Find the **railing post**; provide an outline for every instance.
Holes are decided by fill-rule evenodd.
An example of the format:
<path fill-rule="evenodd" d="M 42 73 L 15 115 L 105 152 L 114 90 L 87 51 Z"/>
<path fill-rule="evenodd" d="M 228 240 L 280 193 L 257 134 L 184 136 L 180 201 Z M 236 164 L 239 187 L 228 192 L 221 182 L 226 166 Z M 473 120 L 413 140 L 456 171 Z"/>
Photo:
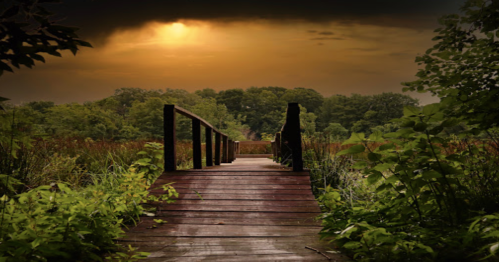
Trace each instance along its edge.
<path fill-rule="evenodd" d="M 235 147 L 234 160 L 235 160 L 237 155 L 240 154 L 240 143 L 239 141 L 235 141 Z"/>
<path fill-rule="evenodd" d="M 228 163 L 231 163 L 233 161 L 234 147 L 234 143 L 233 141 L 229 139 L 228 142 Z"/>
<path fill-rule="evenodd" d="M 201 139 L 201 127 L 200 120 L 195 118 L 193 119 L 192 120 L 192 126 L 193 146 L 193 168 L 196 169 L 202 169 L 202 160 Z"/>
<path fill-rule="evenodd" d="M 227 136 L 223 136 L 222 143 L 222 150 L 223 155 L 222 159 L 222 163 L 229 163 L 228 159 L 228 138 Z"/>
<path fill-rule="evenodd" d="M 275 143 L 276 157 L 275 162 L 279 162 L 279 158 L 281 157 L 281 133 L 276 133 L 275 138 Z"/>
<path fill-rule="evenodd" d="M 164 172 L 172 171 L 176 171 L 176 130 L 175 105 L 164 105 Z"/>
<path fill-rule="evenodd" d="M 213 145 L 212 141 L 213 135 L 213 129 L 208 127 L 206 127 L 205 129 L 206 147 L 205 145 L 206 153 L 206 166 L 213 166 Z"/>
<path fill-rule="evenodd" d="M 220 151 L 221 143 L 221 134 L 217 132 L 215 132 L 215 165 L 220 165 L 221 161 L 220 157 L 221 157 Z"/>
<path fill-rule="evenodd" d="M 288 106 L 286 118 L 287 132 L 286 130 L 288 144 L 291 150 L 292 157 L 293 163 L 293 171 L 303 171 L 302 149 L 301 142 L 300 119 L 299 114 L 300 116 L 300 109 L 298 103 L 289 103 Z"/>
<path fill-rule="evenodd" d="M 282 130 L 281 131 L 280 152 L 281 158 L 281 163 L 285 163 L 288 159 L 290 154 L 291 154 L 290 149 L 288 133 L 286 123 Z"/>

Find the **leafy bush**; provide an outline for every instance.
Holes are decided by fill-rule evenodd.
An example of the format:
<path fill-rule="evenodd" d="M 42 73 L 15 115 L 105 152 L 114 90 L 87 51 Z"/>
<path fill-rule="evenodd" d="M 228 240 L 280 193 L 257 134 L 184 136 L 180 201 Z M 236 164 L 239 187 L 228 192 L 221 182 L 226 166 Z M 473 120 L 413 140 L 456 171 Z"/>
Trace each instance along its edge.
<path fill-rule="evenodd" d="M 162 158 L 161 149 L 161 144 L 149 143 L 141 154 L 148 157 L 134 162 L 128 171 L 121 169 L 99 175 L 92 175 L 92 184 L 77 190 L 72 189 L 70 185 L 63 183 L 39 186 L 26 192 L 11 196 L 4 195 L 1 199 L 0 213 L 0 261 L 65 261 L 69 259 L 76 261 L 101 261 L 106 252 L 121 251 L 114 241 L 123 234 L 122 226 L 126 223 L 135 222 L 144 211 L 141 204 L 150 201 L 163 200 L 169 202 L 178 195 L 171 185 L 165 185 L 164 190 L 168 193 L 159 198 L 149 195 L 148 188 L 151 181 L 155 179 L 162 171 L 161 162 Z M 145 253 L 138 253 L 132 250 L 131 254 L 120 252 L 110 256 L 114 259 L 128 261 L 143 257 Z"/>
<path fill-rule="evenodd" d="M 329 212 L 324 216 L 324 228 L 321 234 L 325 237 L 334 236 L 336 245 L 349 251 L 358 261 L 439 261 L 450 259 L 467 257 L 471 259 L 487 256 L 481 251 L 487 248 L 494 253 L 497 248 L 491 234 L 484 234 L 477 221 L 468 231 L 470 220 L 479 214 L 490 214 L 499 211 L 498 173 L 499 153 L 485 141 L 473 140 L 469 135 L 463 134 L 463 139 L 459 142 L 454 138 L 442 134 L 445 129 L 457 125 L 460 121 L 454 117 L 445 119 L 439 104 L 431 104 L 420 109 L 408 107 L 404 111 L 404 117 L 398 120 L 401 124 L 401 130 L 383 135 L 377 131 L 367 138 L 362 134 L 354 134 L 343 144 L 355 144 L 349 148 L 340 152 L 335 156 L 362 154 L 367 154 L 367 159 L 356 162 L 352 167 L 363 170 L 365 181 L 356 185 L 354 189 L 358 198 L 353 201 L 340 194 L 341 190 L 326 187 L 326 194 L 318 199 Z M 480 239 L 480 241 L 470 241 L 470 239 Z"/>

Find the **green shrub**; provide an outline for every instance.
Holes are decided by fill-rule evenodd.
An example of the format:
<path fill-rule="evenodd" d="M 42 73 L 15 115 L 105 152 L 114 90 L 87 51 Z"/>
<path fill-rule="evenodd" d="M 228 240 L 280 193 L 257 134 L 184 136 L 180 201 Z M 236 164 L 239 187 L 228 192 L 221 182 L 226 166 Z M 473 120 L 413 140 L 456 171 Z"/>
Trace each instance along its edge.
<path fill-rule="evenodd" d="M 486 231 L 483 225 L 483 215 L 489 220 L 495 217 L 494 213 L 499 211 L 498 177 L 499 153 L 486 141 L 474 140 L 470 134 L 464 134 L 461 140 L 443 134 L 444 130 L 460 123 L 459 119 L 451 118 L 445 119 L 439 104 L 432 104 L 421 108 L 404 108 L 404 117 L 400 119 L 401 130 L 384 135 L 376 132 L 367 137 L 362 134 L 354 134 L 343 144 L 354 144 L 349 148 L 342 151 L 336 156 L 363 154 L 367 155 L 367 160 L 358 160 L 351 168 L 361 169 L 365 178 L 362 183 L 353 183 L 356 199 L 348 198 L 341 186 L 334 190 L 326 187 L 324 196 L 319 197 L 320 204 L 329 212 L 324 215 L 322 237 L 335 237 L 334 242 L 360 261 L 452 261 L 465 258 L 472 260 L 482 257 L 488 257 L 486 249 L 493 255 L 498 247 L 494 227 L 485 227 L 492 231 Z M 482 220 L 475 218 L 479 213 Z M 474 218 L 475 224 L 469 225 Z M 494 226 L 498 222 L 494 219 Z"/>

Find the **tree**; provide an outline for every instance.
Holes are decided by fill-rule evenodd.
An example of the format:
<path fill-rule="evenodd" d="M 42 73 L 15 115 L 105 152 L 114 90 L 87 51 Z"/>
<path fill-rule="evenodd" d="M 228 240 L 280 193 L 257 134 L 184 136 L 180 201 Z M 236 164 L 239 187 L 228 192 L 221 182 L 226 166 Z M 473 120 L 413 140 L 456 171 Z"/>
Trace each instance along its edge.
<path fill-rule="evenodd" d="M 164 133 L 163 126 L 163 112 L 164 104 L 173 104 L 169 101 L 156 97 L 152 97 L 143 102 L 138 101 L 134 102 L 130 110 L 130 122 L 133 126 L 138 128 L 146 137 L 151 138 L 162 138 Z"/>
<path fill-rule="evenodd" d="M 337 123 L 329 123 L 328 127 L 325 128 L 323 132 L 326 136 L 327 134 L 331 140 L 336 141 L 344 140 L 347 138 L 348 134 L 349 133 L 347 129 L 342 126 L 341 124 Z"/>
<path fill-rule="evenodd" d="M 76 34 L 77 28 L 64 26 L 55 23 L 52 19 L 54 14 L 48 11 L 45 7 L 44 3 L 59 3 L 59 0 L 12 0 L 0 3 L 0 7 L 6 8 L 0 15 L 0 76 L 5 71 L 13 72 L 12 66 L 19 68 L 23 65 L 31 69 L 35 64 L 35 60 L 45 62 L 45 58 L 40 54 L 47 54 L 55 56 L 62 56 L 58 51 L 63 50 L 69 50 L 76 55 L 79 46 L 92 47 L 88 42 L 80 40 Z"/>
<path fill-rule="evenodd" d="M 279 100 L 275 93 L 265 88 L 260 88 L 252 87 L 247 89 L 243 96 L 242 105 L 243 114 L 246 118 L 244 123 L 250 126 L 251 130 L 255 132 L 259 137 L 263 133 L 275 133 L 280 128 L 279 124 L 282 114 L 285 110 L 286 104 L 283 100 Z"/>
<path fill-rule="evenodd" d="M 437 42 L 433 47 L 427 50 L 425 54 L 416 58 L 417 64 L 425 66 L 415 75 L 419 78 L 415 81 L 402 83 L 406 86 L 404 90 L 423 92 L 429 92 L 441 98 L 441 102 L 447 109 L 447 113 L 454 116 L 461 116 L 471 124 L 478 124 L 482 128 L 498 126 L 499 120 L 499 87 L 498 83 L 499 67 L 499 1 L 487 0 L 467 0 L 461 9 L 464 15 L 448 15 L 441 18 L 439 22 L 443 27 L 434 31 L 439 34 L 432 39 Z"/>
<path fill-rule="evenodd" d="M 364 115 L 369 109 L 369 96 L 364 96 L 357 94 L 353 94 L 349 97 L 342 95 L 335 95 L 325 99 L 322 105 L 319 109 L 318 118 L 319 130 L 323 130 L 325 128 L 331 123 L 340 123 L 344 128 L 351 129 L 354 124 L 358 121 L 362 119 Z"/>
<path fill-rule="evenodd" d="M 323 96 L 315 90 L 306 88 L 299 87 L 292 89 L 287 89 L 282 98 L 282 99 L 288 103 L 295 102 L 306 108 L 308 112 L 316 113 L 319 108 L 322 104 L 324 100 Z"/>
<path fill-rule="evenodd" d="M 201 90 L 197 90 L 196 89 L 195 94 L 201 97 L 202 98 L 212 98 L 216 99 L 218 95 L 218 93 L 214 90 L 210 88 L 206 88 Z"/>
<path fill-rule="evenodd" d="M 90 43 L 79 39 L 76 33 L 77 28 L 64 26 L 57 24 L 53 20 L 53 14 L 46 9 L 44 4 L 49 3 L 59 3 L 59 0 L 10 0 L 0 2 L 0 22 L 0 76 L 6 71 L 13 72 L 12 66 L 19 69 L 21 65 L 31 68 L 35 65 L 35 61 L 45 62 L 45 57 L 41 54 L 47 54 L 61 57 L 60 50 L 70 50 L 75 56 L 80 46 L 92 47 Z M 0 103 L 9 99 L 0 96 Z M 0 104 L 0 110 L 4 109 Z"/>
<path fill-rule="evenodd" d="M 242 111 L 242 103 L 244 95 L 245 92 L 241 89 L 229 89 L 224 91 L 220 91 L 217 98 L 216 99 L 218 104 L 223 104 L 226 106 L 230 113 L 237 115 L 241 113 Z"/>
<path fill-rule="evenodd" d="M 229 139 L 236 141 L 246 140 L 242 132 L 244 130 L 249 128 L 241 124 L 241 120 L 239 118 L 235 118 L 232 114 L 229 113 L 227 107 L 221 104 L 217 104 L 215 99 L 211 98 L 209 99 L 205 99 L 200 103 L 199 103 L 192 108 L 192 112 L 196 114 L 211 124 L 216 128 L 222 132 L 228 135 Z"/>

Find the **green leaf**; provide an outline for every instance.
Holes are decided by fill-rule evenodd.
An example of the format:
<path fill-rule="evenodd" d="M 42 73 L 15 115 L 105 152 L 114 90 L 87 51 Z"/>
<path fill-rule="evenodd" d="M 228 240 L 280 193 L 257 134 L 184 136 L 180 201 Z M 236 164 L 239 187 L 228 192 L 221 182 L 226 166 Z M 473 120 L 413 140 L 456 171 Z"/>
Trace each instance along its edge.
<path fill-rule="evenodd" d="M 352 134 L 349 139 L 348 139 L 341 144 L 343 145 L 353 144 L 362 143 L 365 139 L 365 134 L 363 133 L 352 133 Z"/>
<path fill-rule="evenodd" d="M 495 254 L 499 248 L 499 242 L 497 242 L 495 243 L 490 246 L 490 250 L 491 254 Z"/>
<path fill-rule="evenodd" d="M 435 114 L 439 112 L 440 112 L 441 106 L 439 103 L 432 103 L 434 104 L 429 104 L 424 106 L 422 111 L 425 116 L 430 116 Z"/>
<path fill-rule="evenodd" d="M 373 170 L 372 172 L 373 173 L 369 175 L 367 179 L 368 184 L 370 185 L 374 184 L 380 180 L 383 176 L 381 172 Z"/>
<path fill-rule="evenodd" d="M 352 168 L 357 169 L 363 169 L 367 167 L 367 162 L 365 161 L 357 161 L 352 167 Z"/>
<path fill-rule="evenodd" d="M 436 135 L 442 132 L 443 131 L 443 127 L 441 126 L 437 126 L 429 130 L 429 134 L 434 135 Z"/>
<path fill-rule="evenodd" d="M 413 126 L 417 123 L 415 121 L 411 120 L 406 120 L 399 126 L 402 127 L 415 127 Z"/>
<path fill-rule="evenodd" d="M 392 166 L 392 164 L 390 163 L 382 163 L 384 164 L 379 164 L 374 167 L 374 171 L 375 170 L 382 172 L 383 172 L 391 168 Z"/>
<path fill-rule="evenodd" d="M 368 154 L 368 158 L 369 160 L 374 162 L 379 161 L 382 159 L 382 155 L 377 153 L 372 153 L 372 152 Z"/>
<path fill-rule="evenodd" d="M 458 125 L 461 121 L 459 119 L 455 118 L 449 118 L 445 120 L 441 123 L 442 128 L 443 127 L 452 127 Z"/>
<path fill-rule="evenodd" d="M 373 132 L 369 137 L 369 141 L 370 140 L 374 142 L 384 142 L 383 136 L 382 132 L 378 131 Z"/>
<path fill-rule="evenodd" d="M 426 251 L 427 253 L 432 254 L 434 253 L 433 249 L 431 247 L 424 245 L 420 243 L 419 243 L 417 244 L 416 245 L 416 246 Z"/>
<path fill-rule="evenodd" d="M 428 170 L 430 171 L 424 171 L 422 175 L 424 179 L 429 179 L 429 180 L 433 178 L 441 178 L 442 176 L 439 172 L 432 170 Z"/>
<path fill-rule="evenodd" d="M 361 153 L 365 151 L 365 147 L 362 145 L 354 145 L 347 149 L 341 151 L 337 153 L 337 156 L 339 156 L 347 154 L 356 154 Z"/>
<path fill-rule="evenodd" d="M 410 106 L 405 106 L 403 110 L 403 113 L 405 117 L 413 117 L 418 115 L 422 112 L 416 107 Z"/>
<path fill-rule="evenodd" d="M 401 180 L 395 175 L 392 175 L 386 179 L 385 183 L 393 184 Z"/>
<path fill-rule="evenodd" d="M 422 132 L 426 130 L 427 126 L 428 127 L 426 123 L 422 122 L 420 122 L 416 124 L 413 128 L 414 130 L 418 132 Z"/>
<path fill-rule="evenodd" d="M 360 242 L 353 241 L 351 241 L 346 243 L 341 247 L 348 249 L 357 249 L 363 246 L 362 245 Z"/>
<path fill-rule="evenodd" d="M 384 151 L 396 148 L 396 146 L 392 143 L 387 143 L 389 144 L 385 144 L 381 145 L 378 149 L 381 151 Z"/>

